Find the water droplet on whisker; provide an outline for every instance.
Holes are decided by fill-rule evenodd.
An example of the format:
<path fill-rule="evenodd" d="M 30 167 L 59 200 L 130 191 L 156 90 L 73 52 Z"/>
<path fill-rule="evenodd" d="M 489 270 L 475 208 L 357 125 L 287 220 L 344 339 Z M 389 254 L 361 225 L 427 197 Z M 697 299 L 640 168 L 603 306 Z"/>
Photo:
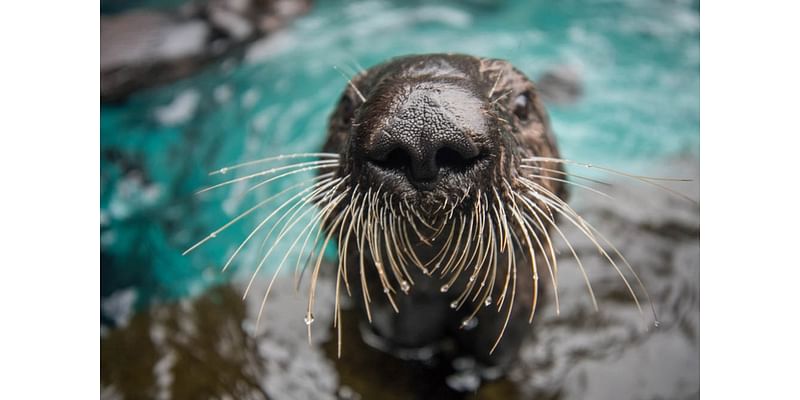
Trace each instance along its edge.
<path fill-rule="evenodd" d="M 448 284 L 445 284 L 440 287 L 440 292 L 444 293 L 448 291 L 450 287 Z"/>
<path fill-rule="evenodd" d="M 312 313 L 308 313 L 304 318 L 304 322 L 305 324 L 310 326 L 314 321 L 314 317 Z"/>
<path fill-rule="evenodd" d="M 488 307 L 489 306 L 491 305 L 493 300 L 491 296 L 490 296 L 486 298 L 484 302 L 484 305 Z"/>
<path fill-rule="evenodd" d="M 404 281 L 401 282 L 401 289 L 404 293 L 408 293 L 410 289 L 411 285 L 410 286 L 409 282 L 404 280 Z"/>
<path fill-rule="evenodd" d="M 450 303 L 450 308 L 455 309 L 458 307 L 458 302 L 456 301 L 454 301 Z"/>
<path fill-rule="evenodd" d="M 462 321 L 461 326 L 462 329 L 469 330 L 474 329 L 478 324 L 478 319 L 476 318 L 470 318 Z"/>

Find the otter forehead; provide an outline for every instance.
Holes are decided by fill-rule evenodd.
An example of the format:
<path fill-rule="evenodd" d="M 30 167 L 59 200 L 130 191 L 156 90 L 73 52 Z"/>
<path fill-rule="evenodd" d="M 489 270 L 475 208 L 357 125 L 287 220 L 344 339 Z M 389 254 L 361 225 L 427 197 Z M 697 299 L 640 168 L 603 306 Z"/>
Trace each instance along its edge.
<path fill-rule="evenodd" d="M 462 55 L 439 54 L 431 55 L 418 55 L 399 58 L 391 61 L 375 72 L 379 79 L 386 78 L 415 79 L 432 79 L 474 82 L 475 74 L 480 68 L 481 59 L 474 57 Z"/>

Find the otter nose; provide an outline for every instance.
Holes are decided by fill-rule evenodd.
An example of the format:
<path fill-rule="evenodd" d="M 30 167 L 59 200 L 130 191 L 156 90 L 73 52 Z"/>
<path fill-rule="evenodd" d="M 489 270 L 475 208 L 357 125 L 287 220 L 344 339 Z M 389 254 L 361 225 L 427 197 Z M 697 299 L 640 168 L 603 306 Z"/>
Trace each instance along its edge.
<path fill-rule="evenodd" d="M 452 82 L 438 81 L 422 81 L 409 84 L 380 87 L 373 96 L 372 102 L 362 114 L 363 121 L 358 126 L 356 152 L 380 171 L 395 176 L 403 173 L 411 184 L 422 190 L 429 190 L 442 178 L 453 177 L 460 173 L 466 172 L 478 165 L 481 153 L 477 142 L 485 143 L 489 137 L 481 100 L 468 90 Z"/>
<path fill-rule="evenodd" d="M 424 119 L 410 123 L 406 120 L 398 120 L 393 125 L 382 131 L 373 145 L 367 148 L 366 156 L 375 166 L 387 172 L 404 173 L 412 183 L 419 187 L 438 181 L 441 175 L 466 171 L 476 163 L 479 152 L 478 148 L 466 134 L 455 127 L 429 120 L 427 124 Z"/>

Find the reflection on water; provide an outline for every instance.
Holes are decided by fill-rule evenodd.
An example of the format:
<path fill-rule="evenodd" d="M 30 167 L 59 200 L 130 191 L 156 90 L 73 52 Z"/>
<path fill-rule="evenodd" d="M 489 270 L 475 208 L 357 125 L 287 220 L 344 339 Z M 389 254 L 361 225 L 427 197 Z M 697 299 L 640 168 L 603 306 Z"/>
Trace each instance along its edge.
<path fill-rule="evenodd" d="M 444 364 L 435 359 L 424 361 L 404 361 L 364 345 L 357 323 L 357 309 L 344 312 L 343 357 L 336 359 L 336 333 L 331 329 L 334 281 L 329 275 L 320 282 L 311 346 L 306 338 L 304 289 L 295 294 L 291 277 L 284 277 L 272 294 L 260 330 L 255 333 L 255 318 L 262 293 L 255 292 L 242 303 L 243 282 L 218 287 L 195 299 L 154 307 L 133 317 L 125 327 L 105 332 L 101 341 L 103 394 L 108 398 L 151 398 L 170 395 L 174 398 L 267 398 L 460 399 L 464 398 L 493 399 L 564 398 L 620 399 L 696 398 L 699 392 L 699 206 L 683 199 L 676 199 L 655 188 L 628 182 L 601 188 L 616 199 L 610 202 L 591 194 L 574 193 L 576 210 L 612 240 L 639 273 L 651 296 L 661 324 L 655 328 L 651 319 L 638 313 L 621 280 L 588 240 L 565 225 L 564 229 L 588 271 L 601 311 L 595 314 L 577 267 L 561 242 L 559 291 L 561 302 L 560 317 L 551 309 L 541 309 L 517 361 L 508 377 L 482 382 L 467 359 Z M 698 178 L 696 159 L 675 162 L 668 175 Z M 682 191 L 697 199 L 699 184 L 696 180 Z"/>

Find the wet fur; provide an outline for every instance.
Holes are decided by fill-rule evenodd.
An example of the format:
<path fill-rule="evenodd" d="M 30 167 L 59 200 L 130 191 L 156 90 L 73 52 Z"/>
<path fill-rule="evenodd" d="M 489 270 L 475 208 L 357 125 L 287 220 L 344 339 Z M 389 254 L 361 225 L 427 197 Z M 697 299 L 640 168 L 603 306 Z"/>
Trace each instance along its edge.
<path fill-rule="evenodd" d="M 376 87 L 427 76 L 468 81 L 472 92 L 482 96 L 483 110 L 495 135 L 489 156 L 493 166 L 486 175 L 468 176 L 429 192 L 404 191 L 391 188 L 398 197 L 408 199 L 422 210 L 433 210 L 446 198 L 454 202 L 466 195 L 463 206 L 468 207 L 476 199 L 468 197 L 477 190 L 486 191 L 497 189 L 501 196 L 508 196 L 503 180 L 508 181 L 516 190 L 523 190 L 517 181 L 519 175 L 525 173 L 520 167 L 521 159 L 534 156 L 559 157 L 547 114 L 534 84 L 508 62 L 461 55 L 425 55 L 396 59 L 363 72 L 352 78 L 330 119 L 328 135 L 323 151 L 341 154 L 340 176 L 351 176 L 362 192 L 369 188 L 376 189 L 385 183 L 371 181 L 372 177 L 361 170 L 354 147 L 354 137 L 360 115 L 393 112 L 385 106 L 391 99 L 371 96 Z M 442 280 L 427 275 L 417 268 L 408 268 L 415 284 L 408 294 L 396 296 L 397 313 L 391 303 L 377 295 L 382 284 L 373 259 L 366 257 L 373 265 L 365 268 L 367 288 L 372 288 L 372 323 L 378 333 L 398 348 L 413 348 L 439 344 L 451 339 L 457 344 L 459 353 L 472 355 L 489 365 L 506 364 L 513 358 L 523 337 L 530 329 L 527 316 L 531 311 L 534 280 L 530 268 L 521 268 L 516 284 L 517 296 L 503 340 L 496 352 L 490 353 L 504 325 L 506 313 L 484 306 L 476 315 L 479 324 L 474 329 L 464 330 L 461 323 L 473 313 L 473 307 L 460 307 L 456 311 L 449 306 L 458 296 L 458 290 L 441 293 Z M 521 121 L 512 112 L 514 98 L 520 95 L 529 95 L 533 115 L 528 121 Z M 417 241 L 412 246 L 422 261 L 431 259 L 442 248 Z M 563 199 L 566 193 L 564 185 L 556 181 L 542 179 L 537 182 Z M 354 250 L 348 255 L 350 276 L 359 276 L 358 252 Z M 526 253 L 518 248 L 516 256 L 518 265 L 529 265 Z M 463 286 L 467 284 L 469 274 L 464 274 L 453 286 Z M 496 279 L 496 293 L 500 293 L 505 279 Z M 356 292 L 355 298 L 363 299 L 360 285 L 354 285 Z M 546 167 L 560 171 L 562 166 L 554 164 Z M 545 172 L 556 179 L 560 177 L 554 173 Z M 540 265 L 545 266 L 544 259 L 539 259 Z M 507 258 L 498 257 L 503 264 Z M 353 118 L 346 117 L 352 110 Z"/>

